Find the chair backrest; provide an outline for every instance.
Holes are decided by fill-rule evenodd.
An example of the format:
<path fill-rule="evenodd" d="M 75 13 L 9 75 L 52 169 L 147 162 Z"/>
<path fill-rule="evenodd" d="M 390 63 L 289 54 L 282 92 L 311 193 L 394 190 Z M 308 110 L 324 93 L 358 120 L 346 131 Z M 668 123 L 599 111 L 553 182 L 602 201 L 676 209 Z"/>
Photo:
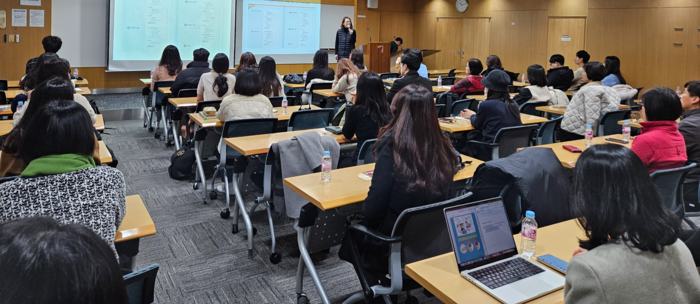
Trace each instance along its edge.
<path fill-rule="evenodd" d="M 277 96 L 275 97 L 269 97 L 269 99 L 273 107 L 281 107 L 282 105 L 283 96 Z M 293 96 L 287 96 L 288 106 L 296 105 L 295 104 L 295 99 L 297 99 Z"/>
<path fill-rule="evenodd" d="M 220 144 L 221 149 L 220 151 L 226 148 L 227 155 L 239 155 L 239 153 L 229 146 L 225 145 L 224 140 L 226 138 L 230 138 L 248 136 L 273 133 L 276 129 L 278 120 L 277 118 L 252 118 L 250 119 L 238 119 L 226 121 L 223 128 Z"/>
<path fill-rule="evenodd" d="M 439 117 L 445 117 L 445 104 L 435 104 L 437 111 L 438 118 Z"/>
<path fill-rule="evenodd" d="M 631 110 L 627 109 L 625 110 L 609 111 L 602 116 L 599 122 L 597 136 L 604 136 L 614 134 L 622 134 L 622 126 L 618 124 L 618 121 L 623 120 L 629 119 L 631 115 Z"/>
<path fill-rule="evenodd" d="M 639 95 L 644 87 L 643 86 L 641 87 L 636 88 L 637 92 L 637 94 L 633 97 L 633 101 L 634 100 L 640 99 L 639 98 L 638 99 Z"/>
<path fill-rule="evenodd" d="M 452 107 L 452 103 L 457 99 L 457 95 L 449 91 L 437 94 L 435 101 L 436 104 L 440 104 L 445 105 L 445 109 L 451 109 Z"/>
<path fill-rule="evenodd" d="M 560 116 L 560 117 L 552 119 L 546 122 L 541 125 L 537 132 L 537 145 L 551 144 L 556 142 L 556 135 L 561 127 L 561 122 L 564 116 Z"/>
<path fill-rule="evenodd" d="M 0 91 L 0 104 L 9 104 L 7 99 L 6 97 L 6 93 L 4 91 Z"/>
<path fill-rule="evenodd" d="M 451 116 L 454 117 L 459 116 L 461 112 L 465 109 L 471 109 L 472 104 L 478 104 L 474 98 L 466 98 L 468 99 L 464 99 L 458 100 L 452 103 L 452 107 L 450 111 Z"/>
<path fill-rule="evenodd" d="M 123 276 L 126 287 L 128 298 L 130 304 L 139 304 L 154 303 L 154 291 L 156 278 L 159 268 L 159 264 L 153 264 L 149 266 Z"/>
<path fill-rule="evenodd" d="M 548 104 L 547 102 L 525 102 L 527 103 L 523 103 L 520 107 L 520 113 L 532 115 L 537 116 L 542 116 L 542 112 L 538 110 L 536 110 L 536 107 L 545 106 L 549 105 Z"/>
<path fill-rule="evenodd" d="M 520 126 L 501 128 L 494 138 L 494 143 L 498 143 L 498 154 L 493 156 L 493 160 L 503 158 L 515 153 L 518 148 L 529 147 L 532 133 L 538 128 L 538 125 L 534 124 Z"/>
<path fill-rule="evenodd" d="M 382 80 L 384 79 L 397 78 L 399 77 L 399 74 L 397 73 L 382 73 L 379 75 Z"/>
<path fill-rule="evenodd" d="M 448 77 L 455 77 L 456 75 L 455 71 L 457 70 L 455 69 L 451 69 L 448 74 Z"/>
<path fill-rule="evenodd" d="M 288 131 L 294 131 L 312 129 L 319 128 L 323 128 L 330 125 L 332 121 L 334 114 L 334 109 L 313 109 L 311 110 L 302 110 L 293 112 L 290 117 L 288 124 Z"/>
<path fill-rule="evenodd" d="M 310 101 L 311 100 L 312 105 L 320 106 L 322 100 L 327 98 L 318 94 L 313 94 L 314 89 L 315 90 L 332 89 L 332 83 L 314 83 L 309 87 L 309 91 L 311 95 Z"/>
<path fill-rule="evenodd" d="M 203 101 L 198 103 L 196 109 L 196 113 L 202 112 L 205 107 L 213 107 L 217 109 L 217 112 L 219 109 L 222 101 L 218 100 L 219 101 Z"/>
<path fill-rule="evenodd" d="M 0 91 L 7 91 L 8 89 L 8 81 L 4 79 L 0 79 Z"/>
<path fill-rule="evenodd" d="M 453 76 L 451 77 L 442 77 L 442 85 L 446 86 L 447 85 L 454 85 L 456 79 L 457 78 Z"/>
<path fill-rule="evenodd" d="M 358 165 L 368 164 L 371 163 L 375 163 L 376 160 L 374 158 L 372 154 L 373 147 L 377 140 L 378 139 L 369 139 L 371 140 L 366 140 L 360 148 L 358 155 L 357 164 Z"/>
<path fill-rule="evenodd" d="M 197 89 L 180 89 L 182 90 L 178 91 L 178 98 L 187 97 L 197 97 Z"/>
<path fill-rule="evenodd" d="M 174 82 L 175 81 L 157 81 L 153 83 L 154 88 L 153 90 L 154 92 L 158 90 L 161 87 L 171 87 Z"/>
<path fill-rule="evenodd" d="M 517 189 L 514 185 L 514 180 L 504 186 L 499 195 L 503 200 L 507 215 L 510 227 L 513 234 L 520 232 L 520 227 L 522 223 L 523 216 L 522 205 L 522 197 L 518 194 Z"/>
<path fill-rule="evenodd" d="M 686 176 L 690 170 L 696 166 L 695 162 L 683 167 L 656 171 L 651 174 L 651 179 L 657 187 L 657 189 L 662 201 L 672 213 L 676 214 L 681 219 L 685 217 L 685 213 L 683 184 Z"/>

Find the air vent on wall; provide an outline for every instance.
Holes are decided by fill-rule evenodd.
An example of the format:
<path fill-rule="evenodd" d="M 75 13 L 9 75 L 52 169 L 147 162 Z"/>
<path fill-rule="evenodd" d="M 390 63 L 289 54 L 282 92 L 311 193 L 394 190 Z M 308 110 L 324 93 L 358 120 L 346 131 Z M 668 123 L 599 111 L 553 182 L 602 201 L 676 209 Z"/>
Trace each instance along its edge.
<path fill-rule="evenodd" d="M 378 8 L 378 1 L 380 0 L 367 0 L 367 8 L 374 8 L 374 9 Z"/>

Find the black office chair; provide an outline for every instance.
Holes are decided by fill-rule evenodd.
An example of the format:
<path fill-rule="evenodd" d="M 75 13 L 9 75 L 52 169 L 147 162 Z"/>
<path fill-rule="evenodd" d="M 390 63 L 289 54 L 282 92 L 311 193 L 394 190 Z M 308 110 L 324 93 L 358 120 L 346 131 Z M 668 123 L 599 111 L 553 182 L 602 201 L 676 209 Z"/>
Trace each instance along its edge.
<path fill-rule="evenodd" d="M 504 186 L 499 195 L 503 200 L 512 234 L 520 233 L 522 222 L 523 217 L 522 202 L 522 197 L 518 194 L 517 189 L 514 185 L 514 180 Z"/>
<path fill-rule="evenodd" d="M 446 108 L 444 104 L 435 104 L 437 112 L 438 117 L 445 117 L 445 108 Z"/>
<path fill-rule="evenodd" d="M 538 125 L 534 124 L 520 126 L 503 128 L 497 133 L 492 142 L 483 142 L 472 140 L 466 142 L 470 144 L 477 144 L 492 148 L 491 149 L 491 160 L 494 160 L 506 157 L 516 152 L 518 148 L 529 147 L 531 138 L 533 132 L 538 129 Z M 488 161 L 490 159 L 484 159 L 484 161 Z"/>
<path fill-rule="evenodd" d="M 417 299 L 410 295 L 410 291 L 421 287 L 421 285 L 409 277 L 404 271 L 405 265 L 453 251 L 445 219 L 443 209 L 471 202 L 471 192 L 464 195 L 444 201 L 423 206 L 406 209 L 399 215 L 393 228 L 391 235 L 385 235 L 360 224 L 350 225 L 347 230 L 350 235 L 350 245 L 353 264 L 358 275 L 363 291 L 352 295 L 343 303 L 354 303 L 363 302 L 368 303 L 377 297 L 383 297 L 386 303 L 390 303 L 390 296 L 397 295 L 403 291 L 407 292 L 407 303 L 418 303 Z M 373 243 L 384 243 L 390 250 L 390 265 L 387 272 L 392 278 L 390 287 L 379 285 L 375 282 L 368 282 L 366 270 L 362 266 L 362 258 L 355 240 L 371 238 Z M 401 266 L 391 268 L 392 264 Z M 426 225 L 426 223 L 436 223 L 433 225 Z"/>
<path fill-rule="evenodd" d="M 455 69 L 451 69 L 448 74 L 447 77 L 455 77 L 456 75 L 455 71 L 457 70 Z"/>
<path fill-rule="evenodd" d="M 453 101 L 457 99 L 457 95 L 449 91 L 437 94 L 435 101 L 436 104 L 440 104 L 445 105 L 445 109 L 451 109 Z"/>
<path fill-rule="evenodd" d="M 193 97 L 197 97 L 197 89 L 182 89 L 178 91 L 178 95 L 177 96 L 178 98 Z"/>
<path fill-rule="evenodd" d="M 442 77 L 442 85 L 445 86 L 450 85 L 454 85 L 456 78 L 457 77 Z M 433 86 L 437 86 L 437 80 L 431 80 L 431 82 Z"/>
<path fill-rule="evenodd" d="M 281 107 L 282 105 L 283 96 L 277 96 L 275 97 L 269 97 L 269 99 L 273 107 Z M 293 96 L 287 96 L 288 106 L 296 105 L 295 104 L 295 100 L 297 99 Z"/>
<path fill-rule="evenodd" d="M 690 170 L 696 166 L 695 162 L 680 168 L 669 169 L 656 171 L 651 174 L 651 178 L 655 185 L 662 200 L 666 205 L 669 211 L 677 215 L 681 219 L 682 219 L 694 230 L 698 228 L 693 222 L 686 217 L 685 209 L 683 185 L 686 176 Z"/>
<path fill-rule="evenodd" d="M 473 104 L 478 106 L 478 102 L 473 98 L 466 98 L 468 99 L 464 99 L 458 100 L 452 103 L 452 106 L 450 112 L 451 116 L 454 117 L 460 116 L 460 113 L 465 109 L 471 109 Z"/>
<path fill-rule="evenodd" d="M 287 131 L 293 131 L 313 129 L 319 128 L 323 128 L 329 126 L 332 122 L 334 114 L 334 109 L 313 109 L 311 110 L 304 110 L 296 111 L 292 113 L 289 120 L 288 125 Z"/>
<path fill-rule="evenodd" d="M 512 85 L 508 85 L 507 89 L 508 91 L 508 93 L 519 93 L 522 88 L 523 87 Z"/>
<path fill-rule="evenodd" d="M 202 101 L 198 103 L 194 113 L 198 113 L 202 112 L 204 108 L 209 107 L 213 107 L 218 111 L 220 107 L 222 101 L 220 100 L 216 100 L 214 101 Z M 191 131 L 190 128 L 187 128 L 188 135 L 188 139 L 200 140 L 204 140 L 205 139 L 207 134 L 207 130 L 203 128 L 199 129 L 198 134 L 196 134 L 193 138 L 193 134 L 189 131 Z"/>
<path fill-rule="evenodd" d="M 597 133 L 597 136 L 604 136 L 614 134 L 622 134 L 622 126 L 617 123 L 620 121 L 629 119 L 632 111 L 628 109 L 625 110 L 609 111 L 602 116 L 599 122 Z"/>
<path fill-rule="evenodd" d="M 542 112 L 538 110 L 535 109 L 538 107 L 542 106 L 546 106 L 549 104 L 546 102 L 525 102 L 527 103 L 523 103 L 520 107 L 520 113 L 525 114 L 527 114 L 537 116 L 543 116 Z"/>
<path fill-rule="evenodd" d="M 0 79 L 0 91 L 7 91 L 8 89 L 8 81 L 4 79 Z"/>
<path fill-rule="evenodd" d="M 6 94 L 4 91 L 0 91 L 0 104 L 10 104 L 7 99 Z"/>
<path fill-rule="evenodd" d="M 376 160 L 374 158 L 372 152 L 374 144 L 376 144 L 377 139 L 369 139 L 371 140 L 366 140 L 361 147 L 358 154 L 357 165 L 361 165 L 366 164 L 375 163 Z"/>
<path fill-rule="evenodd" d="M 644 87 L 643 86 L 641 87 L 636 88 L 637 92 L 637 93 L 633 98 L 633 100 L 635 100 L 639 99 L 639 96 Z"/>
<path fill-rule="evenodd" d="M 378 76 L 380 76 L 380 79 L 384 80 L 387 79 L 398 78 L 399 76 L 399 74 L 397 73 L 382 73 Z"/>
<path fill-rule="evenodd" d="M 309 101 L 313 105 L 321 107 L 325 106 L 326 105 L 321 103 L 327 98 L 318 94 L 314 94 L 313 91 L 316 90 L 332 89 L 332 83 L 313 83 L 309 88 L 308 94 L 310 94 Z"/>
<path fill-rule="evenodd" d="M 154 303 L 154 293 L 156 277 L 159 269 L 159 264 L 153 264 L 149 266 L 123 276 L 128 298 L 130 304 L 139 304 Z"/>
<path fill-rule="evenodd" d="M 551 144 L 557 142 L 556 135 L 561 128 L 561 122 L 564 116 L 560 116 L 560 117 L 550 120 L 546 122 L 541 125 L 537 132 L 537 140 L 536 145 L 542 145 Z"/>
<path fill-rule="evenodd" d="M 152 94 L 151 104 L 149 108 L 145 109 L 149 118 L 148 124 L 148 128 L 149 132 L 154 131 L 156 138 L 160 138 L 158 137 L 157 130 L 160 125 L 160 118 L 158 114 L 158 109 L 161 108 L 163 100 L 166 96 L 166 94 L 160 92 L 158 88 L 165 87 L 171 87 L 174 81 L 157 81 L 153 83 L 153 90 Z M 154 129 L 152 126 L 154 115 L 156 120 L 156 126 Z"/>

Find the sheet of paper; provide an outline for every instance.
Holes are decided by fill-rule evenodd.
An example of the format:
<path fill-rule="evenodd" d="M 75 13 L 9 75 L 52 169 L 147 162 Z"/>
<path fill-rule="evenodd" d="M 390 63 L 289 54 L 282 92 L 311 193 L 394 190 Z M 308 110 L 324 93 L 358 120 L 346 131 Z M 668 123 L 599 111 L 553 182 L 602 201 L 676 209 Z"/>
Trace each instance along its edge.
<path fill-rule="evenodd" d="M 41 6 L 41 0 L 21 0 L 20 3 L 20 5 L 29 6 Z"/>
<path fill-rule="evenodd" d="M 27 25 L 27 10 L 25 9 L 12 9 L 12 27 L 26 27 Z"/>
<path fill-rule="evenodd" d="M 30 10 L 30 19 L 29 26 L 32 27 L 44 27 L 44 19 L 45 21 L 44 14 L 44 10 Z"/>

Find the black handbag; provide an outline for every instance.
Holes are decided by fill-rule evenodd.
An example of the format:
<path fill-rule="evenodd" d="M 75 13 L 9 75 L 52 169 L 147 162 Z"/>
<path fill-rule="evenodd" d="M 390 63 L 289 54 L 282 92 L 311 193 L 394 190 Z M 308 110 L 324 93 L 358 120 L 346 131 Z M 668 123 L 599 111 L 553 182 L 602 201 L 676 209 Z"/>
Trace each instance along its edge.
<path fill-rule="evenodd" d="M 194 174 L 195 154 L 191 147 L 191 143 L 188 143 L 175 152 L 171 157 L 171 164 L 168 168 L 169 177 L 176 180 L 186 180 L 191 178 Z"/>
<path fill-rule="evenodd" d="M 283 77 L 283 81 L 286 83 L 293 84 L 300 84 L 304 83 L 304 81 L 302 77 L 295 73 L 291 73 L 289 74 L 288 74 Z"/>

